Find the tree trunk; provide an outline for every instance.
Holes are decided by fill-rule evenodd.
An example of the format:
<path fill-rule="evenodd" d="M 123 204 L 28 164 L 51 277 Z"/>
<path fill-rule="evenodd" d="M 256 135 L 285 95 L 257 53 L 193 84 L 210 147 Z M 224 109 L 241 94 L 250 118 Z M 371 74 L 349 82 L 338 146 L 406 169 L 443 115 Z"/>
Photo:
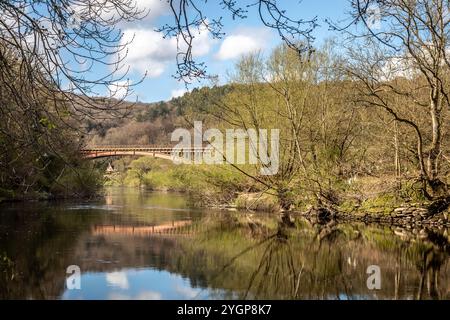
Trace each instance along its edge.
<path fill-rule="evenodd" d="M 441 130 L 441 117 L 440 113 L 441 105 L 441 98 L 439 93 L 434 93 L 433 92 L 431 100 L 430 111 L 432 126 L 432 142 L 429 154 L 427 167 L 430 179 L 434 180 L 438 179 L 439 173 L 439 158 L 441 151 L 441 141 L 442 137 Z M 438 89 L 433 89 L 434 92 Z"/>
<path fill-rule="evenodd" d="M 437 197 L 448 196 L 448 189 L 446 184 L 439 179 L 440 170 L 439 169 L 439 159 L 441 154 L 442 132 L 442 119 L 441 114 L 442 102 L 442 98 L 438 88 L 434 88 L 431 95 L 430 112 L 432 124 L 432 142 L 428 157 L 427 168 L 429 180 L 428 183 L 432 191 L 433 197 Z"/>
<path fill-rule="evenodd" d="M 394 158 L 395 165 L 396 177 L 399 178 L 400 178 L 401 174 L 401 167 L 399 151 L 399 146 L 398 129 L 398 125 L 396 121 L 394 122 L 395 130 L 394 142 L 395 152 L 395 160 Z"/>

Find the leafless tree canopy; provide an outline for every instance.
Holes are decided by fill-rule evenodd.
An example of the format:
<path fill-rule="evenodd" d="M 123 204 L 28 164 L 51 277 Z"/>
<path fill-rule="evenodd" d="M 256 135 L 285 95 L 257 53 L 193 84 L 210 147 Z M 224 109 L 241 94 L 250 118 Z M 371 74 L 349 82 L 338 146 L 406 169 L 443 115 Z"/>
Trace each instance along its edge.
<path fill-rule="evenodd" d="M 121 32 L 116 26 L 122 21 L 128 21 L 142 17 L 145 13 L 138 9 L 133 0 L 91 0 L 87 1 L 73 0 L 18 1 L 14 0 L 1 0 L 0 5 L 0 45 L 1 75 L 5 83 L 11 83 L 11 79 L 19 78 L 33 84 L 30 102 L 38 95 L 60 100 L 71 101 L 74 107 L 82 100 L 82 104 L 96 109 L 102 109 L 100 104 L 92 102 L 89 97 L 113 83 L 122 80 L 126 75 L 126 70 L 120 73 L 121 63 L 126 54 L 126 44 L 120 44 Z M 23 95 L 17 87 L 8 87 L 19 97 Z M 91 72 L 100 65 L 107 70 L 104 75 L 97 69 Z"/>
<path fill-rule="evenodd" d="M 350 57 L 348 70 L 351 76 L 363 85 L 364 104 L 380 108 L 388 113 L 397 122 L 412 129 L 417 139 L 417 149 L 416 153 L 420 170 L 420 179 L 430 186 L 432 193 L 439 194 L 443 187 L 442 176 L 442 167 L 445 126 L 445 117 L 450 107 L 448 73 L 450 66 L 449 52 L 450 28 L 450 2 L 445 0 L 350 0 L 353 21 L 350 25 L 334 28 L 345 32 L 356 45 L 349 52 Z M 429 126 L 420 125 L 417 117 L 419 113 L 428 118 Z M 410 87 L 405 86 L 401 78 L 410 80 Z M 353 29 L 352 24 L 356 24 L 363 28 Z M 402 109 L 398 105 L 400 100 L 405 104 Z"/>
<path fill-rule="evenodd" d="M 70 101 L 82 99 L 83 105 L 87 105 L 98 111 L 100 107 L 98 101 L 94 103 L 88 98 L 94 95 L 99 89 L 124 80 L 127 73 L 122 62 L 126 55 L 127 43 L 120 42 L 122 34 L 117 25 L 121 22 L 142 18 L 146 13 L 138 8 L 134 0 L 71 0 L 19 1 L 0 1 L 0 12 L 2 16 L 0 23 L 0 40 L 2 48 L 0 55 L 4 70 L 10 72 L 3 77 L 26 77 L 47 95 L 52 94 Z M 177 37 L 179 45 L 177 60 L 178 71 L 175 78 L 185 81 L 208 77 L 204 63 L 195 61 L 192 52 L 193 42 L 196 32 L 205 28 L 214 38 L 220 38 L 224 35 L 223 30 L 222 17 L 207 16 L 203 8 L 207 0 L 160 0 L 168 2 L 174 18 L 174 23 L 164 25 L 159 30 L 164 36 Z M 286 11 L 282 10 L 276 0 L 243 1 L 223 0 L 219 4 L 223 10 L 228 11 L 234 19 L 245 19 L 248 14 L 257 14 L 265 26 L 276 31 L 289 46 L 299 51 L 311 49 L 312 33 L 317 24 L 316 19 L 306 20 L 291 18 Z M 98 66 L 104 66 L 108 72 L 98 76 Z M 11 74 L 12 66 L 19 66 L 20 74 Z"/>
<path fill-rule="evenodd" d="M 177 37 L 178 40 L 179 52 L 177 56 L 177 62 L 178 70 L 175 76 L 177 79 L 189 82 L 195 79 L 211 77 L 206 71 L 206 67 L 204 63 L 195 61 L 192 51 L 193 43 L 196 33 L 203 29 L 208 31 L 214 38 L 219 39 L 224 35 L 223 28 L 223 17 L 215 17 L 206 15 L 202 7 L 207 4 L 207 0 L 168 0 L 174 19 L 174 23 L 167 24 L 158 29 L 166 36 Z M 233 19 L 246 19 L 248 14 L 257 14 L 262 22 L 265 26 L 276 31 L 284 42 L 290 47 L 300 52 L 310 50 L 313 37 L 312 32 L 317 25 L 317 19 L 305 20 L 298 18 L 294 18 L 284 10 L 281 9 L 277 0 L 248 0 L 244 1 L 226 0 L 222 0 L 219 4 L 222 8 L 230 13 Z"/>

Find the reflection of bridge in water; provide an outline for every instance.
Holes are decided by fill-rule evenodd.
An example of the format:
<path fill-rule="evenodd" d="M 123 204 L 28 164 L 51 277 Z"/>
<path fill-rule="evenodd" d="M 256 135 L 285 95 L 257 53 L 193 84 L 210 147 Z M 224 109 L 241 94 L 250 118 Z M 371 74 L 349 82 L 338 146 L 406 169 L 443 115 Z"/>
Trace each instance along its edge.
<path fill-rule="evenodd" d="M 189 220 L 184 220 L 180 221 L 173 221 L 170 223 L 163 224 L 150 226 L 138 226 L 116 225 L 110 225 L 94 226 L 92 229 L 92 235 L 115 235 L 138 236 L 145 237 L 153 235 L 187 235 L 195 233 L 197 231 L 198 227 Z"/>
<path fill-rule="evenodd" d="M 146 146 L 142 145 L 143 146 L 98 146 L 88 147 L 81 150 L 82 156 L 87 159 L 92 159 L 108 157 L 123 156 L 147 156 L 169 160 L 174 160 L 174 158 L 184 158 L 193 159 L 196 155 L 200 155 L 206 152 L 206 148 L 181 148 L 177 149 L 173 146 L 156 146 L 150 145 Z"/>

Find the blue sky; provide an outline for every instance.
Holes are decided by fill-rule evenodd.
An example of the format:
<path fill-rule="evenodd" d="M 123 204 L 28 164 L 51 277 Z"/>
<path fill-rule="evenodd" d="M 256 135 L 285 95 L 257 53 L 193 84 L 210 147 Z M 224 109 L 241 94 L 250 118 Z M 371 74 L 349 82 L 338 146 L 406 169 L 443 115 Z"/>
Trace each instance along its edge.
<path fill-rule="evenodd" d="M 125 35 L 125 39 L 135 38 L 128 48 L 128 56 L 125 62 L 130 68 L 129 79 L 131 83 L 136 83 L 147 70 L 147 76 L 143 82 L 133 88 L 134 94 L 127 98 L 131 100 L 137 99 L 144 102 L 152 102 L 171 99 L 171 97 L 181 95 L 185 90 L 185 84 L 178 82 L 173 77 L 176 71 L 176 47 L 174 39 L 162 39 L 155 29 L 165 23 L 170 23 L 173 18 L 162 0 L 136 0 L 140 6 L 146 8 L 150 7 L 150 13 L 144 21 L 131 22 L 120 26 Z M 254 7 L 249 10 L 247 20 L 233 20 L 230 14 L 218 5 L 219 0 L 208 1 L 205 12 L 208 17 L 223 17 L 225 36 L 221 39 L 215 40 L 205 32 L 198 35 L 194 50 L 196 61 L 206 62 L 208 73 L 218 75 L 221 83 L 227 82 L 227 75 L 241 55 L 257 50 L 267 53 L 282 42 L 277 34 L 263 26 Z M 324 40 L 333 36 L 324 20 L 328 18 L 335 20 L 342 20 L 348 10 L 348 0 L 279 0 L 280 7 L 287 10 L 289 17 L 296 18 L 310 19 L 317 16 L 320 27 L 315 31 L 316 45 L 320 45 Z M 251 3 L 252 1 L 238 0 L 244 3 Z M 194 83 L 189 89 L 200 85 Z"/>

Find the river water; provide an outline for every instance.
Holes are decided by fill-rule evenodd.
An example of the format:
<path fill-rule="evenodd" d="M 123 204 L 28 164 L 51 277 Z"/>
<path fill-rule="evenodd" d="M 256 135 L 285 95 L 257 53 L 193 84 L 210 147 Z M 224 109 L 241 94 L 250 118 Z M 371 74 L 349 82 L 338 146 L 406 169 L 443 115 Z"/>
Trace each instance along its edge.
<path fill-rule="evenodd" d="M 356 224 L 314 223 L 295 216 L 288 221 L 274 215 L 240 212 L 191 209 L 187 196 L 118 188 L 107 190 L 105 197 L 94 201 L 74 202 L 3 204 L 0 208 L 0 299 L 262 299 L 450 299 L 449 230 L 401 229 L 385 226 Z"/>

